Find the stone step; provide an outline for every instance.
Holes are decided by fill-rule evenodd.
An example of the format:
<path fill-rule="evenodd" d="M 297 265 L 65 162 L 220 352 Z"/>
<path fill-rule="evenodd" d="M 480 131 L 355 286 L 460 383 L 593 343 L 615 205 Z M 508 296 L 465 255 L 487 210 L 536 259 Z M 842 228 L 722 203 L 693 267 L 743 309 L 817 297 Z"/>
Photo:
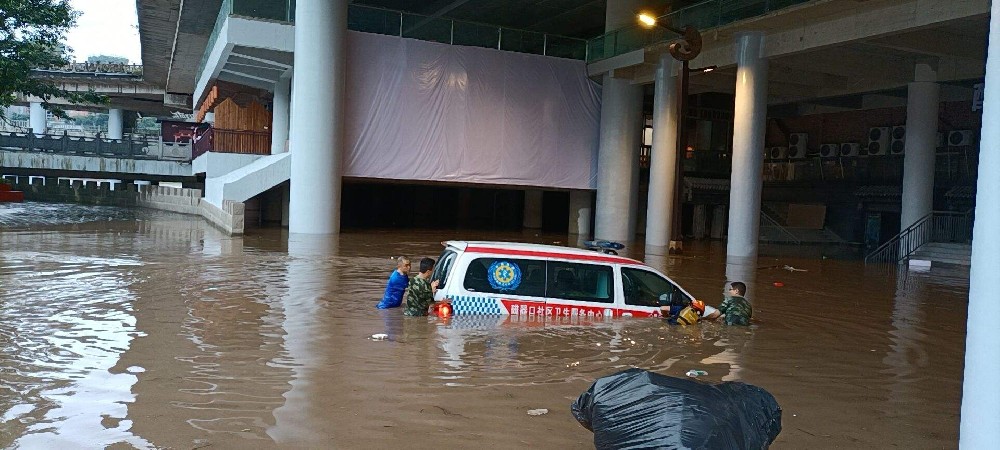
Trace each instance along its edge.
<path fill-rule="evenodd" d="M 942 263 L 947 264 L 962 265 L 967 266 L 971 265 L 971 259 L 965 259 L 945 258 L 930 256 L 920 256 L 914 255 L 909 259 L 914 260 L 918 260 L 931 261 L 935 264 L 940 264 Z"/>

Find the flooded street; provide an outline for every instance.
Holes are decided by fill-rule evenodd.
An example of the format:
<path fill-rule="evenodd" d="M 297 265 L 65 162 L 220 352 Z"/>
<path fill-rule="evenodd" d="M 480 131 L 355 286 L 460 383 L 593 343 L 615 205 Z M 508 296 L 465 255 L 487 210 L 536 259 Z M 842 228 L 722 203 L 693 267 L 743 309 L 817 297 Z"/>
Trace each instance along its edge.
<path fill-rule="evenodd" d="M 783 430 L 772 448 L 956 448 L 967 304 L 967 268 L 905 274 L 866 269 L 860 261 L 761 257 L 749 271 L 727 266 L 723 244 L 696 244 L 682 257 L 631 255 L 659 268 L 700 299 L 718 305 L 725 280 L 736 272 L 750 284 L 756 322 L 751 328 L 708 324 L 684 328 L 649 319 L 620 319 L 596 325 L 544 324 L 489 317 L 443 319 L 402 317 L 402 310 L 375 310 L 396 255 L 438 257 L 445 239 L 487 239 L 565 244 L 566 236 L 455 231 L 345 231 L 339 238 L 291 236 L 279 229 L 251 230 L 247 237 L 227 237 L 197 217 L 134 209 L 29 203 L 0 206 L 0 448 L 473 448 L 592 448 L 592 434 L 575 421 L 568 406 L 597 378 L 634 366 L 681 378 L 691 368 L 708 371 L 703 381 L 741 380 L 770 390 L 783 409 Z M 546 416 L 528 416 L 526 410 L 548 408 Z M 388 333 L 386 341 L 370 340 L 374 333 Z"/>

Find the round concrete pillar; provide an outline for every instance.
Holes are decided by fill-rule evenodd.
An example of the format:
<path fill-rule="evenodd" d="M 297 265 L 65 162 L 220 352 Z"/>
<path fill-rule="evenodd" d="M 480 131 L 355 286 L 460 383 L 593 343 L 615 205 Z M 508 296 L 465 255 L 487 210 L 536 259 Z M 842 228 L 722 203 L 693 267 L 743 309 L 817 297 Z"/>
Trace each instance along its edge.
<path fill-rule="evenodd" d="M 296 3 L 295 22 L 295 55 L 296 67 L 293 74 L 292 115 L 296 120 L 291 125 L 290 137 L 291 165 L 289 219 L 289 231 L 293 233 L 334 234 L 339 232 L 340 206 L 344 126 L 343 121 L 345 76 L 347 0 L 301 0 Z"/>
<path fill-rule="evenodd" d="M 983 109 L 975 215 L 972 247 L 963 390 L 961 410 L 959 448 L 964 449 L 978 449 L 993 448 L 1000 440 L 1000 427 L 996 426 L 1000 411 L 1000 329 L 996 325 L 995 317 L 1000 317 L 1000 303 L 996 298 L 995 268 L 1000 266 L 1000 201 L 1000 178 L 993 176 L 1000 168 L 1000 78 L 1000 2 L 992 2 L 985 79 L 985 95 Z"/>
<path fill-rule="evenodd" d="M 762 32 L 746 32 L 737 35 L 736 48 L 737 69 L 735 93 L 734 123 L 727 251 L 727 256 L 754 259 L 757 255 L 761 197 L 764 136 L 766 122 L 767 78 L 767 63 L 762 54 L 764 37 Z"/>
<path fill-rule="evenodd" d="M 111 108 L 108 113 L 109 114 L 108 125 L 108 132 L 106 137 L 109 139 L 114 139 L 119 140 L 123 138 L 123 115 L 121 109 Z"/>
<path fill-rule="evenodd" d="M 642 123 L 641 110 L 642 87 L 631 84 L 628 80 L 614 78 L 605 74 L 602 97 L 598 159 L 597 192 L 595 226 L 595 238 L 616 241 L 630 242 L 634 239 L 637 203 L 638 154 Z"/>
<path fill-rule="evenodd" d="M 569 234 L 574 235 L 578 235 L 579 240 L 585 240 L 589 239 L 591 234 L 592 208 L 592 201 L 593 197 L 591 191 L 571 191 L 569 202 Z"/>
<path fill-rule="evenodd" d="M 655 88 L 653 110 L 653 128 L 645 239 L 646 251 L 653 253 L 665 253 L 670 242 L 676 181 L 678 119 L 678 103 L 677 80 L 674 74 L 675 68 L 680 67 L 668 52 L 661 54 L 655 76 Z"/>
<path fill-rule="evenodd" d="M 903 173 L 900 225 L 902 230 L 914 224 L 932 211 L 939 107 L 939 84 L 932 82 L 913 82 L 908 85 L 907 111 Z"/>

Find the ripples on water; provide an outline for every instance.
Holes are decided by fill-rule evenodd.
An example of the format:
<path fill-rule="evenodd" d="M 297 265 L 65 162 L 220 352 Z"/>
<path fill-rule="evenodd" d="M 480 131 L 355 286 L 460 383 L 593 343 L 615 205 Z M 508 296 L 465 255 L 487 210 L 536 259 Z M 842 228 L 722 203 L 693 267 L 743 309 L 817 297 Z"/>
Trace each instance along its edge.
<path fill-rule="evenodd" d="M 519 240 L 552 243 L 565 237 L 457 232 L 347 232 L 338 239 L 289 237 L 278 230 L 260 230 L 247 237 L 226 237 L 196 218 L 143 210 L 26 203 L 14 210 L 0 205 L 0 447 L 43 448 L 101 447 L 117 443 L 138 448 L 253 447 L 474 447 L 588 448 L 592 437 L 568 414 L 568 406 L 595 378 L 634 366 L 680 377 L 691 368 L 709 371 L 706 381 L 743 380 L 769 388 L 785 409 L 784 429 L 776 445 L 788 448 L 879 447 L 888 442 L 909 448 L 953 447 L 957 435 L 967 270 L 939 270 L 926 274 L 896 274 L 864 269 L 858 262 L 765 257 L 748 273 L 757 323 L 750 328 L 705 324 L 695 327 L 670 326 L 656 320 L 618 320 L 591 324 L 539 322 L 495 317 L 403 318 L 398 310 L 374 310 L 396 255 L 438 257 L 441 240 L 456 238 Z M 727 268 L 718 244 L 694 246 L 686 256 L 647 259 L 713 305 L 720 299 Z M 547 416 L 528 417 L 526 409 L 550 408 Z M 790 273 L 779 268 L 786 263 L 807 271 Z M 370 340 L 374 333 L 388 333 L 387 341 Z"/>

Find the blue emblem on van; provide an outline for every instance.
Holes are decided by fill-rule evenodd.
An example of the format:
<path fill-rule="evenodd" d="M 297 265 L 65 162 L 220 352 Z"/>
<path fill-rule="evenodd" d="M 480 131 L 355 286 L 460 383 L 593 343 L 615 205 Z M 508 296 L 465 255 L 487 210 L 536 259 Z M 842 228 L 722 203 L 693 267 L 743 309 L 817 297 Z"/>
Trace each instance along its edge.
<path fill-rule="evenodd" d="M 492 288 L 498 290 L 515 290 L 520 285 L 522 277 L 521 270 L 517 264 L 509 261 L 499 260 L 491 264 L 488 270 L 489 275 L 488 280 Z"/>

